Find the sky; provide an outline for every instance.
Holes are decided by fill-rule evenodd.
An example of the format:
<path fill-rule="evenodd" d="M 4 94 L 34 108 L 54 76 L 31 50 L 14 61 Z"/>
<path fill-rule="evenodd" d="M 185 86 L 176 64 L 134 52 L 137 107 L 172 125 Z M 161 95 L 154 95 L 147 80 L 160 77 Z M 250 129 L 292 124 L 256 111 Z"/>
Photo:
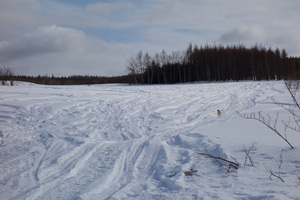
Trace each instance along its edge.
<path fill-rule="evenodd" d="M 140 50 L 144 53 L 148 52 L 151 56 L 164 50 L 168 53 L 179 50 L 185 50 L 190 43 L 197 46 L 219 44 L 224 45 L 243 44 L 249 47 L 258 44 L 267 47 L 285 49 L 289 56 L 300 56 L 300 0 L 254 0 L 248 1 L 234 0 L 87 0 L 0 0 L 0 66 L 10 67 L 17 75 L 48 76 L 92 75 L 103 76 L 117 76 L 127 74 L 126 67 L 129 58 L 136 55 Z"/>

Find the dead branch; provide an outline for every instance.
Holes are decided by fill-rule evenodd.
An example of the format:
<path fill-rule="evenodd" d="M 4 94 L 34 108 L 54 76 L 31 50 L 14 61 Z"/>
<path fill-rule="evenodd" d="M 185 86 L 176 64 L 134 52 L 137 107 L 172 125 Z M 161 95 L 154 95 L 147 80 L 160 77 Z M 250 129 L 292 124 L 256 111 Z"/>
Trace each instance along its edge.
<path fill-rule="evenodd" d="M 230 161 L 220 157 L 216 157 L 211 155 L 207 153 L 197 153 L 200 155 L 205 155 L 215 159 L 223 160 L 224 161 L 234 165 L 238 167 L 240 165 L 238 163 Z"/>
<path fill-rule="evenodd" d="M 297 117 L 300 118 L 300 116 L 296 114 L 294 110 L 289 107 L 285 106 L 281 103 L 276 102 L 274 98 L 273 97 L 271 98 L 274 103 L 278 106 L 281 107 L 286 110 L 292 115 Z"/>
<path fill-rule="evenodd" d="M 234 162 L 220 157 L 213 156 L 207 153 L 198 153 L 199 155 L 203 155 L 208 156 L 217 160 L 221 160 L 229 163 L 228 168 L 226 173 L 228 174 L 230 171 L 231 167 L 235 167 L 233 168 L 238 169 L 239 165 L 239 164 L 238 162 Z M 234 160 L 236 161 L 235 158 Z"/>
<path fill-rule="evenodd" d="M 199 170 L 194 170 L 191 166 L 190 170 L 186 171 L 184 171 L 185 176 L 191 176 L 195 174 L 193 173 L 195 173 Z"/>
<path fill-rule="evenodd" d="M 233 168 L 237 169 L 239 168 L 232 164 L 229 164 L 226 174 L 228 174 L 230 171 L 231 167 L 235 167 Z"/>
<path fill-rule="evenodd" d="M 248 158 L 252 166 L 254 166 L 252 159 L 250 155 L 250 151 L 254 148 L 255 143 L 253 143 L 252 146 L 247 149 L 244 145 L 244 147 L 242 147 L 242 151 L 245 152 L 246 156 L 245 157 L 244 166 L 246 166 L 246 165 Z"/>
<path fill-rule="evenodd" d="M 170 178 L 175 176 L 177 173 L 176 171 L 174 174 L 168 175 L 169 178 L 170 176 Z"/>
<path fill-rule="evenodd" d="M 239 163 L 234 157 L 230 156 L 238 165 Z"/>
<path fill-rule="evenodd" d="M 272 169 L 268 169 L 265 165 L 265 169 L 270 173 L 270 179 L 272 179 L 272 175 L 273 176 L 279 179 L 283 182 L 286 182 L 282 179 L 281 174 L 281 170 L 283 159 L 282 160 L 282 155 L 284 150 L 282 148 L 280 155 L 280 157 L 278 167 L 278 175 L 273 172 Z"/>
<path fill-rule="evenodd" d="M 290 121 L 290 118 L 288 122 L 284 121 L 281 122 L 283 123 L 285 127 L 285 132 L 287 128 L 288 128 L 294 131 L 299 132 L 300 132 L 300 122 L 297 120 L 295 115 L 294 114 L 293 119 L 296 125 L 295 126 L 291 126 L 290 123 L 291 119 Z"/>
<path fill-rule="evenodd" d="M 300 109 L 300 105 L 299 104 L 296 95 L 297 97 L 297 92 L 299 92 L 299 80 L 284 80 L 285 85 L 292 98 L 293 101 L 298 108 L 299 109 Z"/>
<path fill-rule="evenodd" d="M 272 121 L 270 116 L 268 114 L 266 119 L 262 114 L 261 116 L 261 112 L 258 112 L 258 116 L 257 118 L 256 113 L 244 114 L 240 114 L 242 113 L 237 112 L 238 115 L 243 118 L 248 119 L 252 119 L 256 120 L 260 122 L 276 133 L 279 136 L 287 143 L 288 143 L 291 148 L 293 148 L 293 147 L 287 139 L 287 138 L 282 135 L 277 129 L 276 127 L 279 113 L 277 113 L 277 115 L 272 125 L 271 123 Z"/>
<path fill-rule="evenodd" d="M 281 177 L 280 175 L 277 175 L 272 172 L 272 169 L 270 169 L 270 170 L 266 168 L 266 169 L 270 174 L 270 179 L 273 179 L 271 177 L 273 176 L 279 179 L 283 182 L 285 182 Z"/>
<path fill-rule="evenodd" d="M 273 97 L 272 98 L 273 102 L 280 107 L 281 107 L 289 112 L 293 117 L 294 123 L 295 121 L 296 126 L 291 126 L 290 123 L 290 118 L 288 122 L 284 121 L 281 122 L 284 124 L 285 128 L 287 128 L 288 128 L 297 132 L 300 132 L 300 125 L 299 118 L 300 120 L 300 115 L 296 114 L 294 109 L 292 109 L 289 107 L 284 106 L 281 104 L 275 101 Z M 286 129 L 285 130 L 286 133 Z"/>

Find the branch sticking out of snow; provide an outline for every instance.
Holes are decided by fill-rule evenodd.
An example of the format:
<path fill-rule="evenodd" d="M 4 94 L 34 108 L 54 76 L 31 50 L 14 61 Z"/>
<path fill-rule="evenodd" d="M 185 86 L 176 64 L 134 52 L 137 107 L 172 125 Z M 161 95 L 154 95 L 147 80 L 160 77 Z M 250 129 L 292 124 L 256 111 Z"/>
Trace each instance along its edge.
<path fill-rule="evenodd" d="M 284 137 L 278 130 L 276 126 L 277 125 L 278 115 L 279 115 L 277 112 L 277 115 L 275 119 L 272 124 L 272 119 L 270 115 L 267 115 L 267 118 L 262 115 L 261 112 L 256 113 L 244 114 L 237 112 L 238 115 L 243 118 L 248 119 L 252 119 L 256 120 L 260 122 L 276 133 L 279 136 L 292 148 L 294 148 L 290 142 L 288 141 L 287 137 Z M 256 115 L 257 113 L 258 115 L 258 116 Z"/>
<path fill-rule="evenodd" d="M 247 149 L 246 146 L 243 146 L 242 151 L 245 152 L 246 156 L 245 157 L 244 166 L 246 166 L 248 158 L 249 160 L 251 165 L 254 166 L 252 159 L 250 155 L 250 151 L 254 148 L 255 143 L 253 143 L 252 146 Z"/>
<path fill-rule="evenodd" d="M 234 169 L 238 169 L 239 165 L 239 164 L 234 158 L 235 162 L 231 161 L 228 160 L 220 157 L 213 156 L 207 153 L 198 153 L 199 155 L 203 155 L 208 156 L 215 159 L 224 161 L 229 163 L 228 168 L 226 173 L 228 174 L 230 171 L 231 167 L 236 168 Z"/>
<path fill-rule="evenodd" d="M 280 154 L 280 158 L 278 166 L 278 174 L 276 174 L 271 170 L 273 169 L 268 169 L 265 165 L 265 169 L 270 173 L 270 179 L 272 179 L 272 175 L 273 176 L 279 179 L 283 182 L 286 182 L 282 179 L 281 174 L 281 169 L 282 163 L 283 161 L 282 156 L 284 149 L 282 149 Z"/>
<path fill-rule="evenodd" d="M 190 170 L 186 171 L 184 171 L 185 176 L 191 176 L 195 174 L 193 173 L 195 173 L 199 170 L 194 170 L 191 166 Z"/>

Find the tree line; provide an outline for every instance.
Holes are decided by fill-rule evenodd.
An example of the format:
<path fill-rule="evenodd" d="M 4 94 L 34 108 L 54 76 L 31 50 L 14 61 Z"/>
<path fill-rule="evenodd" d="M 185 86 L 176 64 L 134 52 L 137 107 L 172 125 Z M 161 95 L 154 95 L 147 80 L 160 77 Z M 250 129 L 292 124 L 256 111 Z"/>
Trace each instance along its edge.
<path fill-rule="evenodd" d="M 291 79 L 300 80 L 300 57 L 289 57 L 285 49 L 273 49 L 270 47 L 267 49 L 261 45 L 255 45 L 249 48 L 242 45 L 233 45 L 229 46 L 215 45 L 211 45 L 200 46 L 189 44 L 186 50 L 178 51 L 173 51 L 169 54 L 164 50 L 152 56 L 141 51 L 138 52 L 135 57 L 131 57 L 127 60 L 126 67 L 128 74 L 123 76 L 106 77 L 102 76 L 77 75 L 65 77 L 46 76 L 16 76 L 11 68 L 4 66 L 0 67 L 0 85 L 14 85 L 14 81 L 23 81 L 49 85 L 68 85 L 91 84 L 119 83 L 154 84 L 167 84 L 206 81 L 223 81 L 254 80 L 272 80 Z"/>
<path fill-rule="evenodd" d="M 234 45 L 228 46 L 216 45 L 208 46 L 210 45 L 200 46 L 189 44 L 186 50 L 180 51 L 172 51 L 170 55 L 164 50 L 156 54 L 152 57 L 147 53 L 143 54 L 140 50 L 136 56 L 128 59 L 126 67 L 128 72 L 133 78 L 134 83 L 147 84 L 166 84 L 192 82 L 203 81 L 221 81 L 256 80 L 280 80 L 289 74 L 293 73 L 298 78 L 300 74 L 299 68 L 300 62 L 300 57 L 289 57 L 285 49 L 280 50 L 277 48 L 273 50 L 271 47 L 267 49 L 261 45 L 255 45 L 249 48 L 242 45 Z"/>
<path fill-rule="evenodd" d="M 4 67 L 0 67 L 0 85 L 8 85 L 13 86 L 16 80 L 17 81 L 32 82 L 32 83 L 48 85 L 83 85 L 98 84 L 119 83 L 129 83 L 134 81 L 132 79 L 133 77 L 129 75 L 119 76 L 106 77 L 104 76 L 75 75 L 66 77 L 55 77 L 54 75 L 50 76 L 46 75 L 42 76 L 31 76 L 19 75 L 15 75 L 13 71 L 10 67 L 2 66 Z"/>
<path fill-rule="evenodd" d="M 120 83 L 128 83 L 132 82 L 131 78 L 133 77 L 127 75 L 121 76 L 114 76 L 110 77 L 100 76 L 80 75 L 76 75 L 65 77 L 56 77 L 52 75 L 53 76 L 16 76 L 15 75 L 14 80 L 21 81 L 30 82 L 38 84 L 51 85 L 86 85 L 99 84 Z"/>

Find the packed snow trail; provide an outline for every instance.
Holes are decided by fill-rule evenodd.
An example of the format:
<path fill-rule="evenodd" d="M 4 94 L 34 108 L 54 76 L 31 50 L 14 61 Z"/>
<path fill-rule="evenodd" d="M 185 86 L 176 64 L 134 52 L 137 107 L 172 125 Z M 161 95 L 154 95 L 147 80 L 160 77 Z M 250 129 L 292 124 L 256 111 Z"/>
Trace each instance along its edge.
<path fill-rule="evenodd" d="M 199 156 L 196 152 L 209 152 L 224 158 L 248 141 L 230 148 L 231 144 L 230 139 L 224 144 L 221 135 L 211 135 L 207 127 L 224 124 L 237 116 L 236 111 L 247 111 L 256 107 L 259 102 L 270 102 L 270 98 L 283 93 L 283 82 L 242 82 L 240 83 L 212 83 L 157 86 L 100 85 L 84 86 L 45 86 L 21 83 L 15 87 L 0 87 L 1 94 L 0 99 L 0 193 L 1 199 L 139 199 L 196 199 L 267 198 L 296 197 L 297 193 L 289 192 L 284 194 L 278 189 L 267 192 L 262 189 L 247 191 L 248 183 L 243 181 L 237 172 L 227 177 L 223 168 L 209 159 Z M 192 176 L 185 176 L 183 172 L 192 168 L 199 170 Z M 217 109 L 222 110 L 222 117 L 217 117 Z M 270 180 L 261 175 L 264 180 L 261 185 Z M 222 132 L 224 126 L 218 130 Z M 300 164 L 298 159 L 295 164 Z M 295 166 L 292 170 L 298 170 Z"/>

